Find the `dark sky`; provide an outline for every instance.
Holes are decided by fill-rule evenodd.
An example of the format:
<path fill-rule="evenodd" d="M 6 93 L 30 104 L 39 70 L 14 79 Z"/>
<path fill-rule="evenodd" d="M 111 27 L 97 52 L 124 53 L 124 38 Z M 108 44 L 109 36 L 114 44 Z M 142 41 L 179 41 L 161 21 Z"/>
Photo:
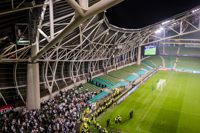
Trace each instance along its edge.
<path fill-rule="evenodd" d="M 199 5 L 200 5 L 200 0 L 125 0 L 125 1 L 112 8 L 108 10 L 106 14 L 111 24 L 121 27 L 126 28 L 139 28 L 161 21 L 179 13 L 183 12 Z"/>

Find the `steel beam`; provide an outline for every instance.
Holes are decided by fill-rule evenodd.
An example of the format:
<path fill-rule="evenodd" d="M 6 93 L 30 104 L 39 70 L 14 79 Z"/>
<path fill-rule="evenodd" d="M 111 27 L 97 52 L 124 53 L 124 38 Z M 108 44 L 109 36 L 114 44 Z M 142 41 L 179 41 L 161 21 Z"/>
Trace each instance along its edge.
<path fill-rule="evenodd" d="M 0 16 L 3 15 L 17 12 L 21 11 L 28 10 L 35 8 L 41 7 L 45 4 L 38 4 L 38 5 L 27 7 L 22 8 L 14 9 L 7 11 L 0 12 Z"/>
<path fill-rule="evenodd" d="M 119 3 L 123 1 L 124 0 L 101 0 L 101 1 L 97 3 L 92 6 L 85 12 L 83 16 L 79 15 L 76 17 L 74 21 L 70 24 L 59 34 L 50 42 L 38 52 L 38 54 L 32 58 L 32 62 L 33 62 L 37 59 L 43 54 L 50 49 L 50 48 L 58 43 L 66 36 L 70 33 L 82 23 L 86 20 L 92 16 L 101 12 Z M 72 2 L 71 4 L 73 4 Z"/>
<path fill-rule="evenodd" d="M 50 19 L 49 17 L 50 23 L 50 39 L 52 40 L 54 37 L 54 15 L 53 4 L 53 0 L 49 0 L 49 15 Z"/>
<path fill-rule="evenodd" d="M 84 16 L 84 11 L 78 3 L 74 0 L 66 0 L 68 3 L 75 11 L 76 12 L 81 16 Z"/>

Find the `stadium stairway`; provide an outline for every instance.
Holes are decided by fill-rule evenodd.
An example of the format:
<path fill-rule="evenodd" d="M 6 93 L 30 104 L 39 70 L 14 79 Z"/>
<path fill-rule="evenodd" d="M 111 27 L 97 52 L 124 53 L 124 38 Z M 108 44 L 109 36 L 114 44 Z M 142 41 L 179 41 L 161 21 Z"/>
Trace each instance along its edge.
<path fill-rule="evenodd" d="M 178 60 L 178 58 L 177 56 L 173 67 L 174 68 L 176 68 Z"/>
<path fill-rule="evenodd" d="M 165 68 L 170 68 L 170 69 L 174 68 L 174 64 L 176 63 L 176 57 L 170 56 L 162 56 L 162 57 L 164 60 L 165 64 Z"/>
<path fill-rule="evenodd" d="M 160 57 L 162 61 L 162 67 L 166 68 L 164 67 L 166 67 L 164 58 L 162 57 L 164 56 L 160 56 Z"/>
<path fill-rule="evenodd" d="M 178 47 L 177 54 L 178 56 L 180 52 L 180 47 Z"/>

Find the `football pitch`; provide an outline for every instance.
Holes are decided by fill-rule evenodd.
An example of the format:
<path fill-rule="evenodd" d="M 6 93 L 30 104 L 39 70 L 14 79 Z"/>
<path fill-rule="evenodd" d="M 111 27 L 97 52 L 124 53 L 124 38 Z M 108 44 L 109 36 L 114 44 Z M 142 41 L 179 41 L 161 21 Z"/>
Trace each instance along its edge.
<path fill-rule="evenodd" d="M 166 71 L 160 71 L 149 79 L 141 86 L 121 103 L 120 104 L 110 108 L 101 115 L 97 119 L 104 128 L 106 125 L 106 120 L 110 118 L 110 126 L 106 129 L 108 129 L 109 133 L 115 133 L 119 132 L 126 133 L 200 133 L 200 75 L 198 74 L 182 73 L 178 72 Z M 154 89 L 159 79 L 166 79 L 166 86 L 161 90 Z M 114 120 L 117 115 L 120 115 L 122 118 L 122 123 L 118 124 L 115 124 Z M 133 109 L 134 114 L 132 119 L 129 119 L 129 112 Z"/>

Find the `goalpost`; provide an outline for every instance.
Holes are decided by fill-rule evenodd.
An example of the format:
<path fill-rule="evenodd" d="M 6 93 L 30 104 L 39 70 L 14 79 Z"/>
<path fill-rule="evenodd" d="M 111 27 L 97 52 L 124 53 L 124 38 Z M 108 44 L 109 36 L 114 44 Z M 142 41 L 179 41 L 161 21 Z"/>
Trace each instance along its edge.
<path fill-rule="evenodd" d="M 166 80 L 164 79 L 160 79 L 157 83 L 156 89 L 159 90 L 161 90 L 162 91 L 166 84 Z"/>

